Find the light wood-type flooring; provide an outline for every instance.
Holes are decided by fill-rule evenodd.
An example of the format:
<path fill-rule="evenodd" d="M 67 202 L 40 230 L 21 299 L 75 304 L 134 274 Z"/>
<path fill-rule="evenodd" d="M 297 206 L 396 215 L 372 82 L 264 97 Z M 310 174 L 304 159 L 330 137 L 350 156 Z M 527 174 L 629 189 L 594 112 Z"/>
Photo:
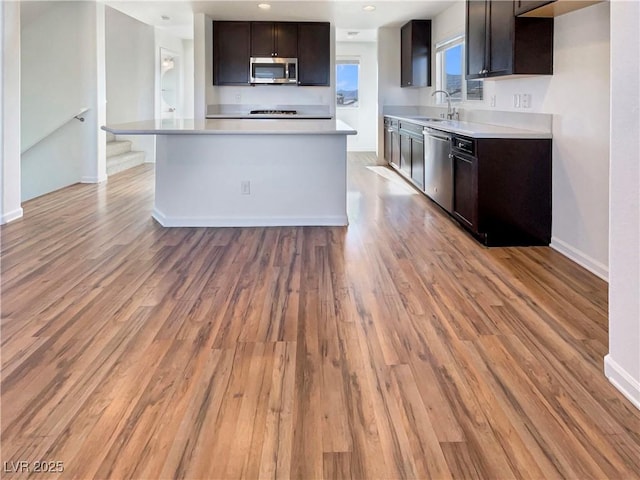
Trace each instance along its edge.
<path fill-rule="evenodd" d="M 216 479 L 257 478 L 458 479 L 640 479 L 640 414 L 603 376 L 603 358 L 607 351 L 607 284 L 549 248 L 482 248 L 437 207 L 369 155 L 350 155 L 348 204 L 350 225 L 344 228 L 163 228 L 152 220 L 153 166 L 145 165 L 113 176 L 103 185 L 76 185 L 25 203 L 25 218 L 2 227 L 2 478 Z M 45 475 L 33 472 L 36 461 L 63 462 L 64 473 Z M 30 472 L 12 472 L 18 461 L 26 461 Z"/>

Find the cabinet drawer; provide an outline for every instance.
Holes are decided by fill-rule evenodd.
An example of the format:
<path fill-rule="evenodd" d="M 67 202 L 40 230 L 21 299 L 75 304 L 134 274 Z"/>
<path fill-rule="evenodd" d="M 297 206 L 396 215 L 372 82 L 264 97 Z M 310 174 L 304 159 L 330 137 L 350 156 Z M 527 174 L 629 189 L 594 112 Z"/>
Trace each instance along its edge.
<path fill-rule="evenodd" d="M 467 137 L 463 137 L 455 135 L 452 140 L 452 145 L 454 149 L 463 152 L 472 156 L 476 155 L 475 154 L 475 141 L 472 139 Z"/>
<path fill-rule="evenodd" d="M 400 121 L 399 127 L 402 132 L 412 136 L 417 136 L 421 138 L 423 137 L 423 127 L 424 126 L 404 121 Z"/>
<path fill-rule="evenodd" d="M 399 121 L 396 119 L 385 117 L 384 120 L 384 125 L 386 129 L 392 129 L 397 131 L 399 126 Z"/>

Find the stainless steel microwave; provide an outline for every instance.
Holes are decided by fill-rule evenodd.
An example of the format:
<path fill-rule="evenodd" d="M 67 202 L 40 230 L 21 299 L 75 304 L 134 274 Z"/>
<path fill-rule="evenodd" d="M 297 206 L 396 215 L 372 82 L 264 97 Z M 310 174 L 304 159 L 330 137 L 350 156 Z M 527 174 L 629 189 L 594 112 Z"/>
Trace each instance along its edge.
<path fill-rule="evenodd" d="M 250 83 L 255 84 L 297 84 L 297 58 L 259 57 L 250 57 Z"/>

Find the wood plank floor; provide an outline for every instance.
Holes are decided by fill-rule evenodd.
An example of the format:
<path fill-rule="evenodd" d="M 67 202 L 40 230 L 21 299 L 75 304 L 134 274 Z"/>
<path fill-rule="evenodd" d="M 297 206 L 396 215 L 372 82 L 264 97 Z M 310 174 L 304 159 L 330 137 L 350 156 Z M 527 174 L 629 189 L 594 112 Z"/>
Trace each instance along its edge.
<path fill-rule="evenodd" d="M 3 478 L 42 478 L 34 471 L 36 461 L 63 462 L 64 472 L 44 478 L 229 479 L 242 478 L 473 479 L 640 479 L 640 414 L 603 376 L 603 357 L 607 352 L 607 285 L 549 248 L 482 248 L 427 199 L 369 156 L 360 154 L 349 159 L 349 228 L 162 228 L 151 219 L 154 168 L 144 165 L 111 177 L 105 185 L 76 185 L 25 203 L 25 218 L 2 227 L 2 450 Z M 28 462 L 27 471 L 17 472 L 20 460 Z"/>

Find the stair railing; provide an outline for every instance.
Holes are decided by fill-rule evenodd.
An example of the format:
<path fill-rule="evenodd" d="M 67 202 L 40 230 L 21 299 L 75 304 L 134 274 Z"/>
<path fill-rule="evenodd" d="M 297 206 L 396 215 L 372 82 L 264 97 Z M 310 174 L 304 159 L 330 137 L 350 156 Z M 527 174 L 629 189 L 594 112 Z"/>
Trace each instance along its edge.
<path fill-rule="evenodd" d="M 39 137 L 25 148 L 21 149 L 21 154 L 23 154 L 39 143 L 43 140 L 51 135 L 71 121 L 75 119 L 81 122 L 85 122 L 85 113 L 89 111 L 89 107 L 83 107 L 79 112 L 71 116 L 66 118 L 63 122 L 59 123 L 57 126 L 46 133 L 46 134 Z"/>

